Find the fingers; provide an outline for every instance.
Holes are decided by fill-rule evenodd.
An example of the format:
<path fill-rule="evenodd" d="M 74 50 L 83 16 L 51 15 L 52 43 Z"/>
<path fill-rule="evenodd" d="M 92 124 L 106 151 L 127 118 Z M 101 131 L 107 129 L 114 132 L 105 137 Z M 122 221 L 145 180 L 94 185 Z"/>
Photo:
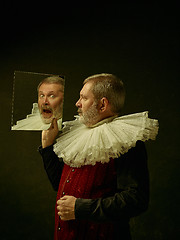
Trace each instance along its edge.
<path fill-rule="evenodd" d="M 58 215 L 62 218 L 60 219 L 65 221 L 67 220 L 71 220 L 75 219 L 75 202 L 76 198 L 72 196 L 66 196 L 68 195 L 64 196 L 60 199 L 57 201 L 57 205 Z"/>
<path fill-rule="evenodd" d="M 57 206 L 58 214 L 58 215 L 60 218 L 60 219 L 64 221 L 69 220 L 71 219 L 70 215 L 71 215 L 70 209 L 68 207 L 64 206 L 63 200 L 62 202 L 60 199 L 60 205 Z"/>
<path fill-rule="evenodd" d="M 65 221 L 72 220 L 72 217 L 71 219 L 70 215 L 68 211 L 58 211 L 58 215 L 62 221 Z"/>

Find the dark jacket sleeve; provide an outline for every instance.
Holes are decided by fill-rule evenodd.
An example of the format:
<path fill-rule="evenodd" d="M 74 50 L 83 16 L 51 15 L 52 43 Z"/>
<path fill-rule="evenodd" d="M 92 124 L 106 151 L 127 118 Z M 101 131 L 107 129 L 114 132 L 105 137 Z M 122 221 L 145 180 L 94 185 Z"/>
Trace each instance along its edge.
<path fill-rule="evenodd" d="M 64 165 L 63 160 L 62 162 L 54 152 L 53 149 L 53 145 L 50 146 L 45 148 L 39 147 L 39 151 L 42 157 L 44 165 L 44 167 L 54 190 L 57 191 L 58 189 L 59 184 L 62 172 L 62 170 Z"/>
<path fill-rule="evenodd" d="M 147 163 L 147 156 L 144 143 L 139 141 L 138 141 L 135 147 L 129 150 L 128 152 L 117 159 L 115 159 L 117 175 L 117 192 L 112 196 L 104 198 L 94 199 L 76 199 L 75 212 L 76 219 L 84 219 L 98 222 L 109 221 L 122 221 L 127 220 L 131 217 L 136 216 L 147 209 L 149 200 L 149 177 Z"/>

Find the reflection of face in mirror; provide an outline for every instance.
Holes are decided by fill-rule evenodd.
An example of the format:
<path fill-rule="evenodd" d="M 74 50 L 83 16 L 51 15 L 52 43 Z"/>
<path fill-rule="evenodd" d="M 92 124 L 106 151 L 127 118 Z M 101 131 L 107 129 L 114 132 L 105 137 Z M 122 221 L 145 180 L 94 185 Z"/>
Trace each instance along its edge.
<path fill-rule="evenodd" d="M 62 118 L 63 98 L 64 92 L 64 88 L 62 79 L 58 77 L 48 77 L 41 82 L 38 87 L 38 105 L 41 118 L 44 123 L 47 124 L 51 123 L 53 118 L 57 118 L 58 119 Z"/>
<path fill-rule="evenodd" d="M 59 131 L 62 127 L 63 104 L 64 92 L 64 88 L 65 82 L 64 78 L 57 75 L 52 75 L 32 73 L 20 72 L 16 72 L 15 79 L 15 88 L 13 102 L 13 116 L 11 130 L 46 130 L 49 128 L 53 118 L 57 119 Z M 26 96 L 25 93 L 29 90 L 32 94 Z M 24 100 L 25 95 L 28 99 L 26 103 Z M 37 92 L 33 91 L 37 88 Z M 27 104 L 29 109 L 27 112 Z M 28 115 L 24 115 L 28 113 L 26 112 L 30 113 Z M 22 89 L 26 89 L 23 92 Z M 33 106 L 31 105 L 33 102 Z M 31 114 L 30 110 L 31 108 Z"/>

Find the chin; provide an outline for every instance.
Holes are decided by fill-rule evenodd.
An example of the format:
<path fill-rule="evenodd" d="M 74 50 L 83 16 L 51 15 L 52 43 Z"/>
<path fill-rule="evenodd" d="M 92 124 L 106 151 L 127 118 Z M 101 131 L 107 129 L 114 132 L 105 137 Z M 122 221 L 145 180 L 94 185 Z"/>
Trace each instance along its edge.
<path fill-rule="evenodd" d="M 83 116 L 81 115 L 79 115 L 79 121 L 84 124 L 85 124 L 85 120 Z"/>
<path fill-rule="evenodd" d="M 50 124 L 51 123 L 53 118 L 43 118 L 41 115 L 42 122 L 45 124 Z"/>
<path fill-rule="evenodd" d="M 79 120 L 80 122 L 88 127 L 90 127 L 97 123 L 97 121 L 93 121 L 90 119 L 86 119 L 82 116 L 80 116 Z"/>

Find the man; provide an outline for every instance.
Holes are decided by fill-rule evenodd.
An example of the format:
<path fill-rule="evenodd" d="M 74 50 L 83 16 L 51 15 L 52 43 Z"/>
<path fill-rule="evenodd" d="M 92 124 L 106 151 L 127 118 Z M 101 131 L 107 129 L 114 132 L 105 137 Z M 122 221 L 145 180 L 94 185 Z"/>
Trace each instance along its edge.
<path fill-rule="evenodd" d="M 33 107 L 32 112 L 31 114 L 27 115 L 26 119 L 21 120 L 17 121 L 17 124 L 12 127 L 12 130 L 44 130 L 49 128 L 53 118 L 56 118 L 58 121 L 58 128 L 61 129 L 62 121 L 63 104 L 64 90 L 64 79 L 58 76 L 51 76 L 42 80 L 39 84 L 37 89 L 38 91 L 38 103 L 33 103 Z"/>
<path fill-rule="evenodd" d="M 54 239 L 62 239 L 66 240 L 76 239 L 80 240 L 97 239 L 131 239 L 129 227 L 129 222 L 130 218 L 138 215 L 147 209 L 149 198 L 149 183 L 146 152 L 143 141 L 150 139 L 154 139 L 158 130 L 158 125 L 157 120 L 147 119 L 147 113 L 137 114 L 121 117 L 118 116 L 123 106 L 125 97 L 125 91 L 122 81 L 112 74 L 98 74 L 90 77 L 84 81 L 84 85 L 80 93 L 80 97 L 76 104 L 78 108 L 79 118 L 73 121 L 64 123 L 63 133 L 57 139 L 57 143 L 53 146 L 58 131 L 56 119 L 54 119 L 49 129 L 42 132 L 42 146 L 40 150 L 48 176 L 54 189 L 58 191 L 55 212 L 55 226 Z"/>
<path fill-rule="evenodd" d="M 51 123 L 53 118 L 59 119 L 62 118 L 63 99 L 64 93 L 64 81 L 62 78 L 54 76 L 44 79 L 39 85 L 38 88 L 38 105 L 40 113 L 42 120 L 45 124 L 47 124 Z"/>

